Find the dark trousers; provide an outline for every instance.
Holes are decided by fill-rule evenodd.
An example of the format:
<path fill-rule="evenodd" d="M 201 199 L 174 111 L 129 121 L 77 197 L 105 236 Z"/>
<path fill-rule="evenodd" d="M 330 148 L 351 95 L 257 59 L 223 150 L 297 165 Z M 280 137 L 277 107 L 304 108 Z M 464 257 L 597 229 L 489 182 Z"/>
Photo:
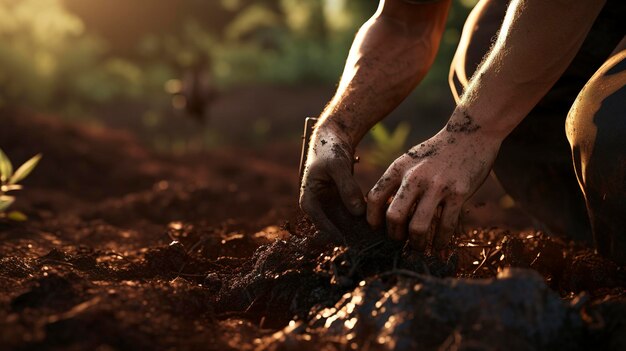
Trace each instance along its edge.
<path fill-rule="evenodd" d="M 609 0 L 595 22 L 580 50 L 564 74 L 528 115 L 504 141 L 493 169 L 496 176 L 509 195 L 530 214 L 544 225 L 547 231 L 595 244 L 598 251 L 626 265 L 626 45 L 620 44 L 626 33 L 626 1 Z M 451 68 L 453 91 L 465 88 L 467 81 L 489 49 L 503 19 L 508 1 L 502 0 L 483 0 L 477 6 L 466 23 L 460 45 Z"/>

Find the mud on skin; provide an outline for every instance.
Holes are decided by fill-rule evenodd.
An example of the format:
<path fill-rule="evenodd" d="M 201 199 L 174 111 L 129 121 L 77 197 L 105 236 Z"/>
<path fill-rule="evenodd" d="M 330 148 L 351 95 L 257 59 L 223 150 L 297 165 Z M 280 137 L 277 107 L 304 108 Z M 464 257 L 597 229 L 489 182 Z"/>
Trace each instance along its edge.
<path fill-rule="evenodd" d="M 435 143 L 423 143 L 413 148 L 406 152 L 408 156 L 415 160 L 419 160 L 436 155 L 439 151 L 439 145 Z"/>
<path fill-rule="evenodd" d="M 453 122 L 451 121 L 447 123 L 446 127 L 446 131 L 454 133 L 459 133 L 470 134 L 475 132 L 479 130 L 481 126 L 475 123 L 472 117 L 465 111 L 461 110 L 463 117 L 461 121 L 457 121 Z"/>

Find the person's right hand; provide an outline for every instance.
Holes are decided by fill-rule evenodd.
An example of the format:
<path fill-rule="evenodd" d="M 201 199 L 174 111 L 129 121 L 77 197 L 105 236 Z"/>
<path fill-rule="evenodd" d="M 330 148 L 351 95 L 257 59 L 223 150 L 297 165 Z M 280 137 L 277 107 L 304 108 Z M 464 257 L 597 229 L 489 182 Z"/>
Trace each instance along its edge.
<path fill-rule="evenodd" d="M 310 142 L 301 184 L 299 204 L 302 210 L 312 219 L 318 230 L 338 235 L 338 230 L 323 209 L 324 200 L 332 199 L 333 192 L 338 193 L 344 206 L 353 216 L 360 216 L 365 213 L 366 207 L 364 196 L 359 186 L 352 175 L 354 156 L 353 147 L 348 136 L 343 132 L 340 127 L 325 119 L 316 127 Z"/>

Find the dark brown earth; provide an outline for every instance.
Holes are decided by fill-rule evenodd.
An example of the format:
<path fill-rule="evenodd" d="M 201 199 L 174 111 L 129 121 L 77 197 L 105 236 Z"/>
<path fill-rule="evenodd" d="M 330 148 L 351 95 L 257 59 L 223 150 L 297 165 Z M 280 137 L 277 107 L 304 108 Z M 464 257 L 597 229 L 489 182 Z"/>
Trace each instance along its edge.
<path fill-rule="evenodd" d="M 28 222 L 0 222 L 0 349 L 15 350 L 194 350 L 265 349 L 296 350 L 395 349 L 624 349 L 626 345 L 626 280 L 622 268 L 563 238 L 552 238 L 537 231 L 514 231 L 496 228 L 466 229 L 446 253 L 425 257 L 369 229 L 362 219 L 347 218 L 339 209 L 331 209 L 345 225 L 343 238 L 322 237 L 296 210 L 297 168 L 285 165 L 285 147 L 267 147 L 262 153 L 232 149 L 174 158 L 152 154 L 125 133 L 66 125 L 46 117 L 8 110 L 1 111 L 0 145 L 17 163 L 41 151 L 45 159 L 27 181 L 15 207 L 30 216 Z"/>

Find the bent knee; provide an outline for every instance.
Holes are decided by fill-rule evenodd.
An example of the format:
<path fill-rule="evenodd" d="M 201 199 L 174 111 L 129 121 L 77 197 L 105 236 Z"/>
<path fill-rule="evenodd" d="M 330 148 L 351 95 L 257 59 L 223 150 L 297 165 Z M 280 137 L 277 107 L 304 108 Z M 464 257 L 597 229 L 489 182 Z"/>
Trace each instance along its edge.
<path fill-rule="evenodd" d="M 568 138 L 571 144 L 577 177 L 585 197 L 594 233 L 597 248 L 601 253 L 626 264 L 626 238 L 623 234 L 626 211 L 626 50 L 623 50 L 607 61 L 590 80 L 581 91 L 568 116 L 566 128 Z"/>
<path fill-rule="evenodd" d="M 579 94 L 568 115 L 566 122 L 566 133 L 573 151 L 579 180 L 584 184 L 586 173 L 586 169 L 592 157 L 597 158 L 623 158 L 626 148 L 626 49 L 610 58 L 592 77 Z"/>

